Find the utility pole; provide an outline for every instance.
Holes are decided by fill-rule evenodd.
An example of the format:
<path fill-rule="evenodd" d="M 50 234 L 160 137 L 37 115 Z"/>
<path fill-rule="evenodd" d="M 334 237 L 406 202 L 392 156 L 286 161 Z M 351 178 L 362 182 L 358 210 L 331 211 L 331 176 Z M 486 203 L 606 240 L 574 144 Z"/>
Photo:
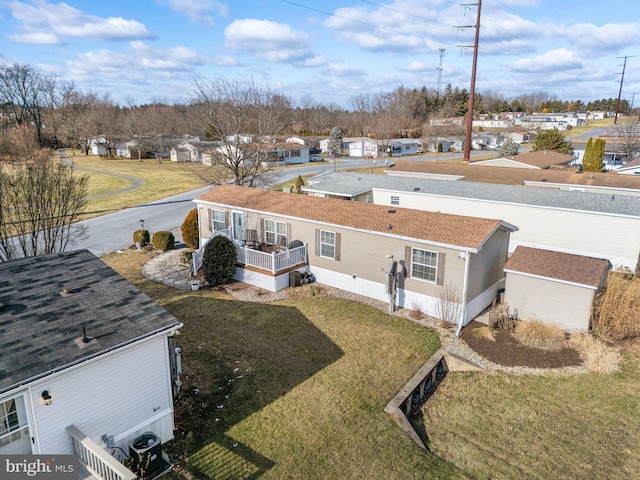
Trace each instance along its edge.
<path fill-rule="evenodd" d="M 632 56 L 616 57 L 619 58 L 623 58 L 624 60 L 622 67 L 623 67 L 621 74 L 619 93 L 616 104 L 616 110 L 614 120 L 614 125 L 616 125 L 620 108 L 621 96 L 623 86 L 624 76 L 626 68 L 626 62 L 628 58 L 631 58 L 636 56 L 634 55 Z"/>
<path fill-rule="evenodd" d="M 444 51 L 447 49 L 443 46 L 438 47 L 440 60 L 439 61 L 439 65 L 437 68 L 438 72 L 437 83 L 437 95 L 439 96 L 441 92 L 442 75 L 443 69 L 443 63 Z"/>
<path fill-rule="evenodd" d="M 469 93 L 469 102 L 466 125 L 466 134 L 463 159 L 466 163 L 470 161 L 470 157 L 472 130 L 473 114 L 474 108 L 475 86 L 477 62 L 479 39 L 480 24 L 482 0 L 478 0 L 478 4 L 468 4 L 471 5 L 477 5 L 477 18 L 475 28 L 475 36 L 473 62 L 472 66 L 470 92 Z"/>

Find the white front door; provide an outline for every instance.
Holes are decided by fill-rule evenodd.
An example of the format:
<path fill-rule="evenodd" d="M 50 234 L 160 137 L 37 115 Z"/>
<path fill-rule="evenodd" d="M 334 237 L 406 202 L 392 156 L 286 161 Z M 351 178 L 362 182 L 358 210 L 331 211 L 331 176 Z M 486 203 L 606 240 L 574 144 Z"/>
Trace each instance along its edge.
<path fill-rule="evenodd" d="M 238 212 L 234 211 L 232 213 L 233 233 L 233 237 L 234 243 L 239 244 L 237 245 L 242 245 L 244 240 L 244 212 Z"/>

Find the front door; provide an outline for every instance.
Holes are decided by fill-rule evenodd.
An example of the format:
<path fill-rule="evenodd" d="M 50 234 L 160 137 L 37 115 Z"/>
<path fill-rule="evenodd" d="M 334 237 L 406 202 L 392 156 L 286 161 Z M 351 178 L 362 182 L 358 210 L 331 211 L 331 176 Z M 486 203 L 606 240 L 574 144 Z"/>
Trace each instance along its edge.
<path fill-rule="evenodd" d="M 244 212 L 238 212 L 234 211 L 232 212 L 233 230 L 233 238 L 234 242 L 238 245 L 242 245 L 244 240 Z"/>

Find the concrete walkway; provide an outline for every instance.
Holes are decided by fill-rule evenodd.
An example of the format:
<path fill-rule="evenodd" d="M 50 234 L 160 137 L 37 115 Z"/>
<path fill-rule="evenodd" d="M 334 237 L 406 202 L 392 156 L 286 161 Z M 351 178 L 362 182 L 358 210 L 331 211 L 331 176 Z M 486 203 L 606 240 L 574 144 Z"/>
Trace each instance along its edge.
<path fill-rule="evenodd" d="M 162 253 L 154 257 L 145 264 L 142 269 L 142 274 L 149 279 L 175 288 L 187 290 L 191 288 L 190 283 L 191 279 L 189 266 L 181 262 L 182 253 L 188 251 L 182 247 L 182 249 L 172 250 Z"/>

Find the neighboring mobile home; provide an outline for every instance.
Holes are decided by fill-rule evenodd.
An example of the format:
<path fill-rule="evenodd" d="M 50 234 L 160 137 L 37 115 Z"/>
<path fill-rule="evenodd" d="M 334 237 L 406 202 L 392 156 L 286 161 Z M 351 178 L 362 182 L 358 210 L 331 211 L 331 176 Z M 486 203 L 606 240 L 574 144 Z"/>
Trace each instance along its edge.
<path fill-rule="evenodd" d="M 332 199 L 289 194 L 251 188 L 222 185 L 195 199 L 198 206 L 201 246 L 214 234 L 223 232 L 235 242 L 239 257 L 239 264 L 236 279 L 274 290 L 289 286 L 272 280 L 295 270 L 309 271 L 320 283 L 387 302 L 386 274 L 395 259 L 399 273 L 397 305 L 406 308 L 420 308 L 426 313 L 437 315 L 438 303 L 447 289 L 459 297 L 460 315 L 456 320 L 467 323 L 492 302 L 503 283 L 504 275 L 502 269 L 506 261 L 509 236 L 515 227 L 498 220 L 435 213 Z M 277 259 L 297 255 L 301 248 L 305 252 L 301 265 L 300 257 L 282 267 L 275 267 Z M 261 267 L 257 261 L 250 264 L 250 258 L 262 255 L 275 261 Z"/>
<path fill-rule="evenodd" d="M 576 185 L 576 191 L 474 182 L 457 181 L 337 172 L 311 178 L 302 191 L 311 195 L 334 195 L 348 198 L 351 193 L 355 200 L 371 202 L 375 204 L 455 214 L 499 218 L 518 227 L 518 231 L 510 236 L 510 253 L 519 245 L 531 246 L 581 255 L 608 259 L 614 268 L 624 267 L 636 272 L 640 258 L 640 197 L 613 193 L 597 193 L 577 191 L 580 185 Z"/>
<path fill-rule="evenodd" d="M 151 432 L 164 443 L 174 438 L 173 397 L 179 385 L 179 358 L 172 338 L 182 323 L 87 250 L 72 252 L 25 258 L 0 264 L 0 423 L 0 454 L 78 454 L 81 465 L 99 478 L 94 471 L 112 472 L 111 478 L 122 478 L 122 451 L 129 452 L 129 442 L 146 432 Z"/>
<path fill-rule="evenodd" d="M 605 284 L 609 268 L 608 260 L 540 249 L 519 246 L 511 256 L 504 268 L 506 274 L 505 301 L 511 312 L 521 319 L 534 319 L 547 323 L 556 324 L 566 331 L 588 331 L 595 297 Z"/>

